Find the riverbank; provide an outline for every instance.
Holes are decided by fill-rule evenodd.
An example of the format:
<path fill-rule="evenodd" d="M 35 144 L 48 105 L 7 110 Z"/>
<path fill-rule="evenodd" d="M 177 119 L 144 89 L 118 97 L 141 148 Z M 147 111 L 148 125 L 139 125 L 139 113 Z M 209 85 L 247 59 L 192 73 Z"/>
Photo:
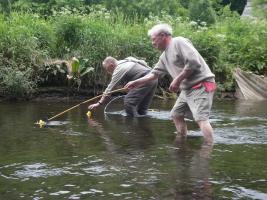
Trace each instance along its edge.
<path fill-rule="evenodd" d="M 77 89 L 73 89 L 66 87 L 45 87 L 37 90 L 32 96 L 25 98 L 5 97 L 0 95 L 0 102 L 14 101 L 23 101 L 40 102 L 44 101 L 45 102 L 65 102 L 80 101 L 88 99 L 101 94 L 100 90 L 98 91 L 90 89 L 81 89 L 78 91 Z M 217 91 L 214 98 L 217 99 L 235 99 L 235 92 L 225 92 Z M 162 92 L 158 91 L 155 96 L 156 98 L 167 99 L 172 99 L 176 98 L 176 95 L 172 93 L 162 94 Z"/>

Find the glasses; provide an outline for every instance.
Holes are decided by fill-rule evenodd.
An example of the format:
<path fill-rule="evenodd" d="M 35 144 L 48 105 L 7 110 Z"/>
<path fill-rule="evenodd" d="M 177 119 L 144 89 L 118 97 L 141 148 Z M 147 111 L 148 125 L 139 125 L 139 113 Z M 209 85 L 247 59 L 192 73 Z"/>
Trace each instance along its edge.
<path fill-rule="evenodd" d="M 152 42 L 157 42 L 165 36 L 165 34 L 159 33 L 159 34 L 152 36 L 151 39 Z"/>
<path fill-rule="evenodd" d="M 163 36 L 160 34 L 156 35 L 155 35 L 151 37 L 151 39 L 152 41 L 157 39 Z"/>

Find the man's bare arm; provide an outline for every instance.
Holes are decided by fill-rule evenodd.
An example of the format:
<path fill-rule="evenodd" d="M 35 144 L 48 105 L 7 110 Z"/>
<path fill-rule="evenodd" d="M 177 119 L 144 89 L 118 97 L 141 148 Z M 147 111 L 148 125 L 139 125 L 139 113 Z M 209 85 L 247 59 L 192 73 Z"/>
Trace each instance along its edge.
<path fill-rule="evenodd" d="M 147 83 L 156 79 L 158 79 L 159 76 L 157 74 L 153 73 L 150 73 L 145 76 L 136 80 L 128 82 L 124 87 L 125 89 L 130 90 L 141 86 L 146 84 Z"/>
<path fill-rule="evenodd" d="M 171 83 L 169 87 L 169 90 L 172 92 L 177 92 L 179 89 L 179 87 L 182 81 L 190 76 L 191 76 L 191 75 L 193 72 L 193 70 L 185 69 L 171 82 Z"/>

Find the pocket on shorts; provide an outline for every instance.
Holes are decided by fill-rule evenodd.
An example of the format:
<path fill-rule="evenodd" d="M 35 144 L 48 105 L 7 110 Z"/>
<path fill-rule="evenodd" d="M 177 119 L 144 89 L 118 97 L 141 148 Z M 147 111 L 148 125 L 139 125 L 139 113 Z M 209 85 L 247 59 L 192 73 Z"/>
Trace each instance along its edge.
<path fill-rule="evenodd" d="M 210 105 L 209 94 L 210 93 L 206 92 L 204 85 L 200 88 L 195 90 L 192 95 L 191 98 L 190 108 L 191 108 L 194 118 L 196 121 L 208 119 L 210 111 Z"/>

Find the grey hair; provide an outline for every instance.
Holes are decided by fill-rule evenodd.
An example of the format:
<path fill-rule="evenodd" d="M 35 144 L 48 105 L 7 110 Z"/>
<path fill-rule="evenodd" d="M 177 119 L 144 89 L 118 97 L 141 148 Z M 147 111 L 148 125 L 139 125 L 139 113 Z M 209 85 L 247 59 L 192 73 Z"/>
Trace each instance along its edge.
<path fill-rule="evenodd" d="M 169 24 L 163 23 L 162 24 L 158 24 L 152 27 L 148 32 L 148 36 L 150 37 L 154 35 L 157 35 L 161 33 L 164 33 L 168 35 L 172 35 L 172 28 Z"/>
<path fill-rule="evenodd" d="M 103 60 L 102 64 L 104 68 L 109 65 L 112 64 L 117 65 L 117 60 L 113 57 L 109 56 L 107 57 Z"/>

